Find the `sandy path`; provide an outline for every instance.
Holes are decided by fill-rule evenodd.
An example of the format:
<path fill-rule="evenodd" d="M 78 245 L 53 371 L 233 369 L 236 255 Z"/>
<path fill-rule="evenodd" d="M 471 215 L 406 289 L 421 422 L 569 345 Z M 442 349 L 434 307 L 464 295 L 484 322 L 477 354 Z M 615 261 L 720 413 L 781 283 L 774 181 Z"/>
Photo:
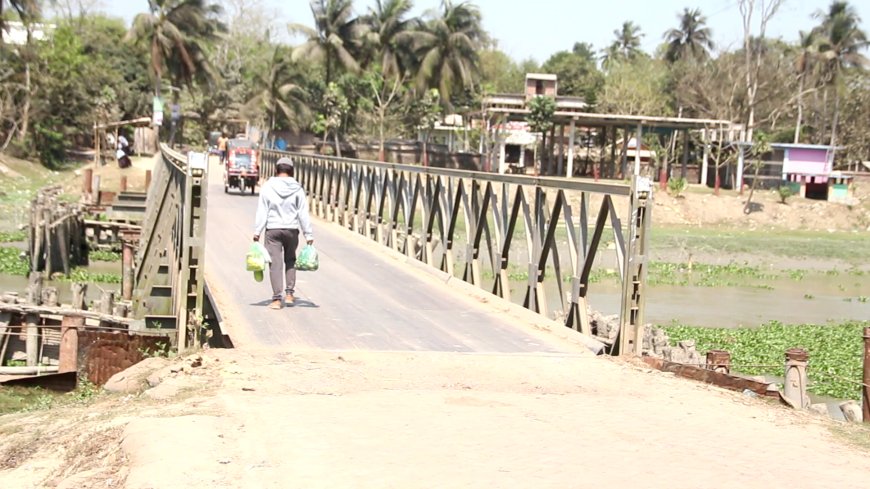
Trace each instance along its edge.
<path fill-rule="evenodd" d="M 208 353 L 209 382 L 219 382 L 207 416 L 137 420 L 128 425 L 125 447 L 132 464 L 126 487 L 131 489 L 184 487 L 331 488 L 339 487 L 392 488 L 425 487 L 642 487 L 669 488 L 725 487 L 866 488 L 870 459 L 865 452 L 845 445 L 830 434 L 828 422 L 739 395 L 582 354 L 502 354 L 315 352 L 299 354 L 270 351 L 244 352 L 237 350 Z"/>

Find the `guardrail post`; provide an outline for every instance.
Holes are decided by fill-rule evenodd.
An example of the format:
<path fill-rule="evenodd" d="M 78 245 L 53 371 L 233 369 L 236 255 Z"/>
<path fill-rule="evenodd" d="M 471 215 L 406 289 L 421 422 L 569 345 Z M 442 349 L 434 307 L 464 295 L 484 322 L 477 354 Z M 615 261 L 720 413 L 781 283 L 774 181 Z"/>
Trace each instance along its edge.
<path fill-rule="evenodd" d="M 807 386 L 808 380 L 807 376 L 808 354 L 806 350 L 795 348 L 785 351 L 785 370 L 783 394 L 798 409 L 805 409 L 809 407 L 810 403 L 809 397 L 807 393 Z"/>

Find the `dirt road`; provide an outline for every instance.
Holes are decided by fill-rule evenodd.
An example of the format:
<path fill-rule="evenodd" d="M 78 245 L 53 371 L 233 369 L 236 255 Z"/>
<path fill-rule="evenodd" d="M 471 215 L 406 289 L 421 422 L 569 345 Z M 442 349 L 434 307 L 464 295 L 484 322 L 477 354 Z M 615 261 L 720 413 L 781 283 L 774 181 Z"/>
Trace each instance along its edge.
<path fill-rule="evenodd" d="M 213 350 L 204 355 L 203 366 L 172 375 L 140 397 L 111 397 L 92 407 L 2 419 L 0 429 L 0 487 L 125 488 L 446 488 L 491 487 L 507 488 L 624 487 L 679 488 L 717 487 L 864 488 L 870 468 L 868 449 L 853 448 L 831 432 L 843 426 L 753 399 L 585 354 L 481 354 L 430 352 L 313 352 Z M 852 435 L 868 437 L 865 430 Z"/>

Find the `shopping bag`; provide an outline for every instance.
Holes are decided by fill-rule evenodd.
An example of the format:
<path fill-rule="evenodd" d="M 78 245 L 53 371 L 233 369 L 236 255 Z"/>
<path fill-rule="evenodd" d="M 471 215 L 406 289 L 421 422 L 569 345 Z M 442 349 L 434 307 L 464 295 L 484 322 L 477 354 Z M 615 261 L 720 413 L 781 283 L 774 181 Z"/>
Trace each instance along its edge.
<path fill-rule="evenodd" d="M 255 280 L 259 282 L 263 280 L 264 272 L 271 260 L 268 252 L 264 246 L 258 242 L 254 242 L 250 247 L 246 257 L 246 270 L 253 272 Z"/>
<path fill-rule="evenodd" d="M 317 251 L 313 245 L 308 244 L 302 250 L 296 260 L 296 269 L 300 271 L 316 271 L 319 267 L 319 260 Z"/>

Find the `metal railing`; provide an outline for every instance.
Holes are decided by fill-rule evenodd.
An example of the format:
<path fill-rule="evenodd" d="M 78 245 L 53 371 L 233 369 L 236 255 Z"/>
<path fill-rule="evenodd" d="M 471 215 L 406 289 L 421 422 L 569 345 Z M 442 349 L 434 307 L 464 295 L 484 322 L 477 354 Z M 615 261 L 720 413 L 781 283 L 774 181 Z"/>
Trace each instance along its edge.
<path fill-rule="evenodd" d="M 609 229 L 613 236 L 613 259 L 620 284 L 619 332 L 604 339 L 613 354 L 640 354 L 642 346 L 646 268 L 652 194 L 648 179 L 635 178 L 630 185 L 580 180 L 518 176 L 375 162 L 297 153 L 262 150 L 261 175 L 273 175 L 276 160 L 285 155 L 293 158 L 297 177 L 307 191 L 313 215 L 334 222 L 461 279 L 546 316 L 559 318 L 565 325 L 588 335 L 607 336 L 589 317 L 589 295 L 593 269 L 601 260 L 604 232 Z M 597 212 L 590 223 L 590 210 Z"/>
<path fill-rule="evenodd" d="M 147 208 L 135 264 L 134 315 L 146 320 L 146 328 L 176 329 L 178 350 L 182 350 L 194 344 L 200 332 L 204 297 L 204 260 L 207 177 L 206 155 L 195 153 L 184 155 L 161 143 L 161 156 L 155 168 L 146 203 Z"/>

